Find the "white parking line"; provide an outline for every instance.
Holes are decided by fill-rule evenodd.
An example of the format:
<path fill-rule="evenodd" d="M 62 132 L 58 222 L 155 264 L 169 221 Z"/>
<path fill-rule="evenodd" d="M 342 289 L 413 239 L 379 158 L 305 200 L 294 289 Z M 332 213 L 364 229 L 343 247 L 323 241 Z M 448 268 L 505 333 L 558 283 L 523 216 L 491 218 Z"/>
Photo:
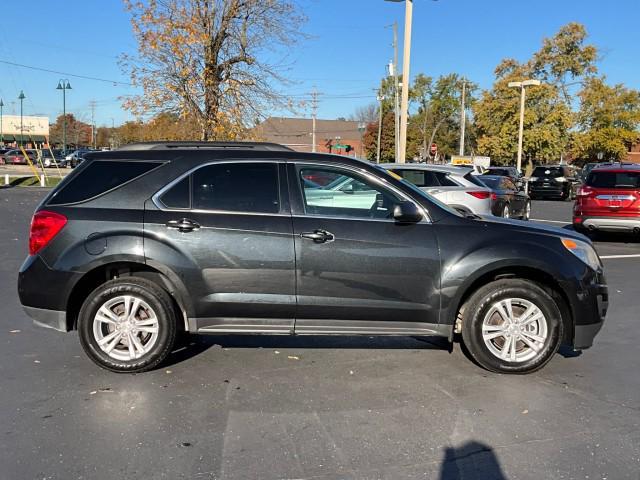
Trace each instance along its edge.
<path fill-rule="evenodd" d="M 624 255 L 610 255 L 600 256 L 601 259 L 610 259 L 629 258 L 640 258 L 640 254 L 628 254 Z"/>
<path fill-rule="evenodd" d="M 530 219 L 533 221 L 544 222 L 554 223 L 563 224 L 568 224 L 571 222 L 561 221 L 550 220 L 540 219 L 532 219 L 534 218 Z"/>

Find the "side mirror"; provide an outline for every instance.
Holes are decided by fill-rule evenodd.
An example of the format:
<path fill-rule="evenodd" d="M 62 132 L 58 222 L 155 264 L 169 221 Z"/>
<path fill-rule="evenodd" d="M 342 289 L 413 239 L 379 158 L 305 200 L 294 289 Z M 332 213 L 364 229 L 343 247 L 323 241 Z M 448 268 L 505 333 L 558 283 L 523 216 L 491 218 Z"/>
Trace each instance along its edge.
<path fill-rule="evenodd" d="M 417 205 L 412 202 L 408 201 L 402 201 L 395 205 L 393 212 L 393 217 L 396 222 L 406 224 L 416 223 L 422 220 L 423 216 Z"/>

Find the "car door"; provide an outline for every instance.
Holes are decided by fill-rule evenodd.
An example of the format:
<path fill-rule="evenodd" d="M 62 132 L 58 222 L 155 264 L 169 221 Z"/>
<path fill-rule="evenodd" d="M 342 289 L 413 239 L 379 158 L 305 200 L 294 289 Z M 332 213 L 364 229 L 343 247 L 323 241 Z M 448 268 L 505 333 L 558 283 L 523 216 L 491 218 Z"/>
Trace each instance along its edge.
<path fill-rule="evenodd" d="M 440 263 L 434 227 L 427 218 L 416 224 L 404 225 L 396 224 L 392 217 L 394 205 L 407 198 L 374 175 L 356 167 L 333 166 L 293 161 L 288 166 L 296 256 L 296 292 L 297 304 L 295 330 L 296 334 L 319 333 L 367 333 L 430 334 L 438 327 Z M 359 195 L 357 203 L 348 198 L 349 194 L 334 194 L 328 189 L 313 184 L 307 179 L 330 176 L 339 181 L 350 182 Z"/>
<path fill-rule="evenodd" d="M 166 265 L 181 278 L 188 290 L 193 306 L 192 328 L 202 331 L 292 333 L 295 308 L 295 256 L 284 163 L 247 161 L 224 161 L 202 166 L 176 180 L 156 194 L 145 210 L 145 254 L 150 264 Z"/>

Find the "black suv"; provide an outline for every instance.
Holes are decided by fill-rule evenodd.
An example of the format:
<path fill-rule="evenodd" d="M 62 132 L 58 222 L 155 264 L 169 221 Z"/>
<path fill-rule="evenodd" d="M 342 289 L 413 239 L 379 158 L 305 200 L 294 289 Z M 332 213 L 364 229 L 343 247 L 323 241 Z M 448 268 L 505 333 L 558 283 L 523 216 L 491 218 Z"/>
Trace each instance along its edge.
<path fill-rule="evenodd" d="M 529 194 L 532 199 L 537 198 L 552 198 L 570 201 L 575 198 L 581 181 L 574 168 L 566 165 L 542 165 L 534 168 L 529 181 Z"/>
<path fill-rule="evenodd" d="M 100 366 L 118 372 L 137 372 L 154 368 L 172 351 L 178 333 L 245 334 L 444 336 L 452 341 L 458 332 L 474 360 L 492 372 L 529 373 L 544 366 L 564 342 L 578 349 L 589 347 L 603 323 L 608 297 L 601 262 L 587 238 L 575 232 L 506 219 L 465 216 L 445 206 L 401 178 L 370 163 L 340 156 L 299 153 L 274 144 L 200 143 L 135 144 L 115 151 L 93 153 L 43 200 L 32 217 L 28 256 L 19 273 L 19 295 L 26 312 L 39 324 L 65 332 L 77 329 L 84 351 Z M 337 188 L 348 181 L 353 189 Z"/>

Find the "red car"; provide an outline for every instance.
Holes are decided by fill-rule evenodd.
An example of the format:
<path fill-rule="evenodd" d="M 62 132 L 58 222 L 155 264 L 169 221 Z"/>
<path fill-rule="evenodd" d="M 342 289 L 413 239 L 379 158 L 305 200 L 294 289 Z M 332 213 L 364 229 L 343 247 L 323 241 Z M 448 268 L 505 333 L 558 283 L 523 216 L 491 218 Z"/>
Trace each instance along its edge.
<path fill-rule="evenodd" d="M 640 233 L 640 165 L 619 163 L 596 167 L 589 174 L 585 183 L 578 191 L 573 213 L 573 225 L 577 230 L 588 231 L 616 231 Z"/>

